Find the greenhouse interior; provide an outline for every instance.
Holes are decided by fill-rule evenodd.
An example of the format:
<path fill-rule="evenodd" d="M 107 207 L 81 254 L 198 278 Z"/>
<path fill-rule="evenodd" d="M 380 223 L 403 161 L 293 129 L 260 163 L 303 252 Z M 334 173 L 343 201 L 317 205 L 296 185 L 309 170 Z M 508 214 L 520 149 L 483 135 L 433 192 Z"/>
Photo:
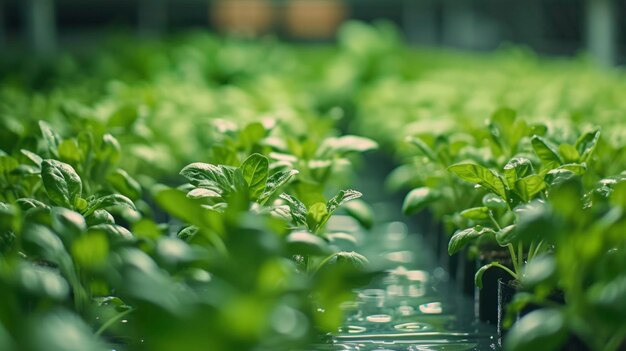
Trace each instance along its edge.
<path fill-rule="evenodd" d="M 0 0 L 0 351 L 562 351 L 626 351 L 626 70 L 626 0 Z"/>

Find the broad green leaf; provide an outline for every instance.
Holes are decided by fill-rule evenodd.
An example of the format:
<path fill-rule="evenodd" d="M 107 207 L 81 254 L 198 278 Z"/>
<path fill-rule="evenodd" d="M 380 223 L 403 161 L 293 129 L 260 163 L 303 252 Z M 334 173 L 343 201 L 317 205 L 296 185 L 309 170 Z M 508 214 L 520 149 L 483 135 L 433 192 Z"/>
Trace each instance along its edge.
<path fill-rule="evenodd" d="M 33 316 L 25 327 L 29 332 L 27 340 L 28 345 L 25 349 L 31 351 L 82 351 L 86 350 L 95 351 L 101 351 L 110 350 L 100 340 L 95 337 L 93 332 L 89 326 L 77 315 L 64 309 L 58 307 L 42 314 L 38 314 Z"/>
<path fill-rule="evenodd" d="M 539 136 L 535 135 L 531 139 L 532 146 L 535 152 L 542 162 L 545 169 L 552 169 L 557 167 L 563 162 L 554 146 L 550 144 L 547 140 Z"/>
<path fill-rule="evenodd" d="M 569 163 L 573 163 L 578 162 L 580 156 L 577 150 L 573 145 L 567 144 L 561 144 L 558 148 L 558 152 L 564 161 L 564 162 Z"/>
<path fill-rule="evenodd" d="M 490 211 L 488 207 L 473 207 L 475 208 L 470 208 L 462 211 L 460 212 L 461 216 L 462 216 L 468 219 L 475 220 L 486 220 L 490 218 Z"/>
<path fill-rule="evenodd" d="M 508 245 L 510 243 L 516 242 L 519 236 L 516 234 L 520 233 L 516 231 L 516 225 L 509 225 L 496 232 L 495 236 L 498 243 L 502 246 Z"/>
<path fill-rule="evenodd" d="M 269 160 L 261 154 L 256 153 L 249 156 L 243 163 L 240 168 L 242 170 L 243 176 L 249 188 L 251 198 L 254 200 L 258 199 L 263 193 L 266 187 L 269 173 Z"/>
<path fill-rule="evenodd" d="M 319 225 L 324 223 L 326 219 L 330 214 L 327 208 L 326 204 L 322 203 L 323 202 L 319 202 L 312 205 L 308 210 L 307 217 L 307 221 L 308 227 L 312 229 L 316 229 Z"/>
<path fill-rule="evenodd" d="M 539 175 L 531 175 L 524 178 L 520 179 L 515 182 L 515 190 L 516 192 L 524 202 L 530 201 L 534 196 L 540 192 L 545 189 L 546 185 L 543 178 Z"/>
<path fill-rule="evenodd" d="M 421 187 L 412 190 L 407 194 L 405 198 L 402 206 L 402 210 L 405 215 L 411 215 L 416 213 L 420 211 L 428 205 L 440 199 L 441 198 L 441 194 L 438 190 L 426 187 Z"/>
<path fill-rule="evenodd" d="M 340 206 L 349 201 L 362 197 L 362 193 L 351 189 L 346 190 L 342 190 L 338 192 L 335 196 L 328 201 L 326 205 L 329 215 L 335 212 Z"/>
<path fill-rule="evenodd" d="M 289 253 L 293 255 L 311 256 L 323 256 L 330 253 L 330 249 L 326 241 L 320 237 L 306 231 L 301 231 L 297 232 L 293 232 L 286 237 L 286 242 Z"/>
<path fill-rule="evenodd" d="M 622 273 L 621 275 L 616 277 L 608 282 L 599 282 L 590 288 L 587 293 L 588 299 L 603 317 L 607 322 L 611 322 L 615 325 L 624 325 L 626 322 L 626 274 Z"/>
<path fill-rule="evenodd" d="M 60 207 L 53 207 L 51 210 L 52 228 L 63 238 L 71 239 L 80 236 L 87 228 L 86 221 L 82 215 L 74 211 Z"/>
<path fill-rule="evenodd" d="M 258 122 L 254 122 L 245 126 L 241 131 L 239 135 L 239 139 L 241 143 L 244 148 L 251 148 L 255 144 L 256 144 L 260 141 L 266 136 L 267 132 L 265 128 L 262 123 Z"/>
<path fill-rule="evenodd" d="M 559 168 L 550 170 L 545 176 L 544 179 L 546 184 L 551 187 L 562 183 L 567 181 L 572 178 L 576 177 L 576 173 L 570 170 L 562 168 Z"/>
<path fill-rule="evenodd" d="M 125 171 L 122 169 L 116 169 L 114 172 L 107 176 L 107 180 L 113 187 L 116 191 L 124 195 L 133 200 L 138 200 L 141 196 L 141 188 L 140 184 Z"/>
<path fill-rule="evenodd" d="M 47 159 L 42 162 L 42 167 L 41 174 L 44 187 L 49 197 L 55 204 L 69 208 L 74 208 L 76 198 L 81 196 L 82 190 L 82 182 L 79 176 L 71 166 L 65 163 L 55 160 Z"/>
<path fill-rule="evenodd" d="M 20 152 L 28 158 L 34 164 L 39 167 L 41 167 L 41 164 L 43 160 L 40 156 L 30 151 L 25 149 L 21 149 Z"/>
<path fill-rule="evenodd" d="M 132 224 L 132 232 L 135 236 L 139 238 L 143 238 L 156 239 L 162 236 L 162 232 L 160 227 L 156 223 L 149 219 L 144 218 Z"/>
<path fill-rule="evenodd" d="M 212 212 L 208 211 L 201 206 L 205 203 L 201 200 L 188 198 L 183 192 L 175 189 L 167 189 L 156 192 L 155 199 L 157 204 L 171 215 L 184 221 L 202 228 L 207 228 L 222 233 L 222 224 Z"/>
<path fill-rule="evenodd" d="M 549 350 L 559 350 L 567 338 L 567 330 L 565 318 L 559 310 L 546 308 L 530 312 L 515 324 L 508 333 L 504 346 L 506 351 L 526 351 Z"/>
<path fill-rule="evenodd" d="M 31 223 L 25 226 L 23 236 L 23 246 L 26 250 L 26 254 L 37 256 L 53 262 L 58 262 L 65 259 L 65 257 L 69 257 L 61 240 L 56 234 L 46 227 L 38 224 Z"/>
<path fill-rule="evenodd" d="M 302 225 L 307 223 L 306 219 L 308 211 L 305 205 L 300 201 L 294 197 L 285 193 L 281 193 L 280 197 L 289 207 L 291 211 L 291 215 L 293 220 L 296 224 Z"/>
<path fill-rule="evenodd" d="M 16 200 L 17 203 L 23 211 L 26 211 L 32 208 L 48 208 L 48 205 L 47 205 L 40 201 L 35 199 L 29 198 L 21 198 Z"/>
<path fill-rule="evenodd" d="M 524 266 L 524 270 L 522 276 L 522 283 L 525 288 L 533 289 L 536 286 L 547 283 L 551 284 L 556 281 L 557 277 L 556 265 L 556 261 L 553 255 L 549 254 L 545 254 L 534 258 Z"/>
<path fill-rule="evenodd" d="M 59 274 L 58 270 L 36 265 L 29 262 L 23 262 L 18 267 L 18 272 L 19 276 L 18 281 L 20 287 L 30 294 L 47 298 L 51 298 L 58 301 L 66 300 L 69 296 L 70 290 L 66 280 Z"/>
<path fill-rule="evenodd" d="M 345 135 L 337 138 L 328 138 L 324 140 L 317 153 L 317 157 L 329 157 L 333 155 L 342 155 L 351 152 L 364 152 L 377 149 L 379 145 L 374 141 L 368 138 L 352 135 Z"/>
<path fill-rule="evenodd" d="M 103 267 L 106 263 L 109 252 L 109 243 L 106 234 L 96 231 L 78 238 L 72 243 L 71 252 L 75 263 L 79 266 L 86 269 L 97 269 Z"/>
<path fill-rule="evenodd" d="M 358 253 L 353 251 L 348 252 L 342 251 L 344 252 L 339 252 L 335 254 L 336 264 L 341 265 L 346 265 L 351 268 L 361 269 L 369 263 L 368 259 L 364 256 Z"/>
<path fill-rule="evenodd" d="M 218 198 L 221 196 L 220 193 L 214 190 L 207 189 L 203 188 L 197 188 L 193 189 L 187 193 L 187 197 L 194 199 L 207 198 Z"/>
<path fill-rule="evenodd" d="M 289 170 L 287 171 L 280 171 L 273 174 L 268 178 L 264 193 L 259 197 L 259 203 L 264 204 L 268 200 L 274 196 L 279 189 L 286 184 L 296 175 L 300 172 L 296 170 Z"/>
<path fill-rule="evenodd" d="M 43 137 L 47 144 L 48 149 L 53 156 L 58 157 L 58 147 L 60 143 L 61 138 L 52 128 L 48 123 L 43 121 L 39 121 L 39 126 Z"/>
<path fill-rule="evenodd" d="M 112 240 L 121 239 L 126 241 L 134 240 L 134 237 L 131 232 L 127 229 L 118 225 L 114 224 L 99 224 L 88 228 L 88 232 L 91 236 L 97 233 L 102 233 L 106 234 L 109 239 Z"/>
<path fill-rule="evenodd" d="M 461 163 L 450 166 L 448 169 L 462 179 L 471 183 L 478 184 L 487 188 L 495 193 L 504 199 L 507 199 L 506 188 L 504 182 L 497 172 L 476 164 L 466 163 Z"/>
<path fill-rule="evenodd" d="M 359 199 L 352 201 L 345 204 L 345 209 L 348 215 L 349 215 L 358 221 L 360 225 L 367 229 L 372 229 L 374 222 L 374 215 L 372 210 L 367 203 Z"/>
<path fill-rule="evenodd" d="M 117 139 L 110 134 L 104 134 L 102 140 L 102 142 L 100 146 L 100 150 L 98 155 L 101 160 L 105 161 L 109 164 L 116 164 L 119 160 L 121 156 L 121 147 Z"/>
<path fill-rule="evenodd" d="M 432 161 L 436 162 L 437 161 L 437 157 L 433 150 L 421 139 L 416 137 L 408 137 L 407 140 L 410 143 L 416 146 L 426 157 Z"/>
<path fill-rule="evenodd" d="M 10 156 L 6 155 L 2 156 L 0 156 L 0 174 L 5 173 L 3 174 L 8 174 L 19 166 L 19 162 L 14 158 Z"/>
<path fill-rule="evenodd" d="M 86 217 L 86 222 L 89 227 L 100 224 L 114 224 L 115 222 L 113 216 L 107 211 L 103 209 L 97 209 L 90 215 Z"/>
<path fill-rule="evenodd" d="M 516 112 L 509 108 L 503 107 L 494 112 L 488 125 L 491 136 L 494 141 L 502 150 L 506 150 L 507 146 L 516 144 L 518 140 L 510 140 L 510 134 L 505 132 L 514 130 L 514 125 L 516 118 Z"/>
<path fill-rule="evenodd" d="M 503 210 L 507 209 L 508 206 L 505 200 L 504 200 L 498 196 L 492 193 L 488 193 L 483 197 L 482 202 L 482 204 L 486 207 L 492 210 Z"/>
<path fill-rule="evenodd" d="M 123 195 L 117 194 L 112 194 L 110 195 L 103 196 L 90 203 L 88 208 L 85 212 L 85 216 L 92 214 L 95 210 L 100 209 L 107 209 L 107 208 L 120 206 L 136 210 L 135 204 L 130 199 Z"/>
<path fill-rule="evenodd" d="M 194 238 L 197 234 L 199 230 L 200 229 L 196 226 L 191 225 L 193 226 L 188 226 L 182 229 L 178 232 L 177 237 L 182 240 L 189 241 Z"/>
<path fill-rule="evenodd" d="M 576 175 L 583 175 L 586 173 L 587 169 L 587 164 L 585 163 L 580 164 L 578 163 L 571 163 L 569 164 L 565 164 L 559 167 L 558 169 L 562 169 L 567 170 L 572 172 Z"/>
<path fill-rule="evenodd" d="M 601 134 L 600 129 L 594 131 L 586 133 L 583 135 L 576 141 L 575 146 L 577 150 L 580 155 L 580 162 L 587 162 L 593 153 Z"/>
<path fill-rule="evenodd" d="M 477 226 L 455 232 L 450 239 L 448 247 L 448 251 L 449 255 L 452 255 L 459 251 L 469 243 L 481 236 L 490 233 L 494 233 L 493 229 L 487 227 Z"/>
<path fill-rule="evenodd" d="M 230 193 L 234 187 L 234 182 L 233 177 L 234 173 L 234 169 L 230 167 L 209 164 L 207 163 L 199 163 L 193 163 L 183 168 L 180 173 L 183 176 L 188 179 L 190 183 L 196 186 L 203 187 L 209 186 L 211 188 L 216 187 Z"/>
<path fill-rule="evenodd" d="M 71 139 L 66 139 L 61 142 L 58 147 L 58 152 L 59 158 L 65 161 L 75 164 L 82 160 L 82 153 L 77 144 L 75 140 Z"/>
<path fill-rule="evenodd" d="M 508 162 L 504 167 L 504 174 L 509 188 L 514 188 L 516 181 L 534 172 L 531 161 L 527 158 L 523 157 L 515 157 Z"/>

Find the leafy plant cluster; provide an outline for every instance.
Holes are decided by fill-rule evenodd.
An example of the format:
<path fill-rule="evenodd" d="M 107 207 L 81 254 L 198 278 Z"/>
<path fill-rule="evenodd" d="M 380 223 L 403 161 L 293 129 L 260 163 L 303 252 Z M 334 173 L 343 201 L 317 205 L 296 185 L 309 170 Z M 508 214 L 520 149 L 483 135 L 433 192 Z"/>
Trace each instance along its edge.
<path fill-rule="evenodd" d="M 557 349 L 565 344 L 569 333 L 575 334 L 591 348 L 598 350 L 617 350 L 626 337 L 621 318 L 604 314 L 597 304 L 607 304 L 618 308 L 617 300 L 607 299 L 625 297 L 626 290 L 616 288 L 623 277 L 623 264 L 602 275 L 593 274 L 604 265 L 600 257 L 626 262 L 624 254 L 625 237 L 615 234 L 623 229 L 621 193 L 624 186 L 622 173 L 610 174 L 605 173 L 625 166 L 619 155 L 623 145 L 604 140 L 600 129 L 582 130 L 565 138 L 544 124 L 527 122 L 517 116 L 514 110 L 503 108 L 492 115 L 483 131 L 468 136 L 463 131 L 434 135 L 426 133 L 408 138 L 416 154 L 411 163 L 400 167 L 416 169 L 419 186 L 408 193 L 403 206 L 405 213 L 410 214 L 429 208 L 445 222 L 449 238 L 448 252 L 451 256 L 465 249 L 490 258 L 488 253 L 499 248 L 507 251 L 506 260 L 493 258 L 476 272 L 475 283 L 481 289 L 484 272 L 493 266 L 506 271 L 522 292 L 511 306 L 510 315 L 530 304 L 539 305 L 547 308 L 529 314 L 514 325 L 505 345 L 512 350 L 525 350 L 549 345 L 549 349 Z M 549 300 L 556 290 L 564 293 L 565 305 Z M 599 167 L 612 162 L 611 167 Z"/>
<path fill-rule="evenodd" d="M 326 195 L 335 185 L 331 179 L 348 165 L 348 155 L 377 148 L 373 141 L 352 136 L 307 139 L 310 154 L 264 144 L 271 131 L 256 123 L 234 128 L 211 149 L 219 163 L 192 162 L 179 172 L 189 183 L 173 189 L 144 174 L 130 174 L 119 166 L 125 156 L 124 147 L 113 135 L 86 130 L 76 135 L 61 136 L 47 122 L 39 121 L 39 135 L 24 133 L 13 147 L 0 155 L 0 298 L 0 349 L 5 350 L 104 350 L 108 349 L 167 350 L 180 346 L 186 349 L 288 349 L 308 344 L 337 328 L 343 319 L 339 305 L 352 297 L 351 288 L 374 269 L 358 251 L 357 233 L 334 232 L 327 225 L 333 214 L 350 201 L 360 202 L 350 213 L 367 229 L 372 223 L 371 213 L 356 190 L 341 190 L 327 199 Z M 298 140 L 291 140 L 292 149 L 301 150 Z"/>

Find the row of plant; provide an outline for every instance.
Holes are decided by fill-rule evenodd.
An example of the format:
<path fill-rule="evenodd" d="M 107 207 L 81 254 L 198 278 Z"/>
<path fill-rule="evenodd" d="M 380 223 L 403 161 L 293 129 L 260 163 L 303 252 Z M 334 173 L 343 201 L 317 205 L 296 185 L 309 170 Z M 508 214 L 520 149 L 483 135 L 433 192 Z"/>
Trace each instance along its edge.
<path fill-rule="evenodd" d="M 623 72 L 603 73 L 584 62 L 546 61 L 517 49 L 476 56 L 407 49 L 391 25 L 350 23 L 341 29 L 337 47 L 293 47 L 268 38 L 252 42 L 198 33 L 157 42 L 114 40 L 89 53 L 75 53 L 50 62 L 15 61 L 2 63 L 0 93 L 0 148 L 2 152 L 2 281 L 11 288 L 2 290 L 0 342 L 4 349 L 64 349 L 64 327 L 81 339 L 69 345 L 118 344 L 135 349 L 168 350 L 188 339 L 186 350 L 212 345 L 216 349 L 290 348 L 302 345 L 336 326 L 341 319 L 339 306 L 363 272 L 354 236 L 329 232 L 326 224 L 341 203 L 366 229 L 372 222 L 367 207 L 350 188 L 355 179 L 353 155 L 376 148 L 374 140 L 338 133 L 338 129 L 373 138 L 402 164 L 387 179 L 391 190 L 410 189 L 403 209 L 410 214 L 426 209 L 444 228 L 438 235 L 450 252 L 481 259 L 488 265 L 477 271 L 477 285 L 495 266 L 510 273 L 520 291 L 509 316 L 547 305 L 517 322 L 506 343 L 511 350 L 562 346 L 568 334 L 575 335 L 592 349 L 616 349 L 624 340 L 624 238 L 620 233 L 624 161 L 622 117 Z"/>
<path fill-rule="evenodd" d="M 600 129 L 580 130 L 570 123 L 562 123 L 563 129 L 570 129 L 574 133 L 561 134 L 562 130 L 554 130 L 543 124 L 529 124 L 512 110 L 504 108 L 494 112 L 483 130 L 476 130 L 469 134 L 462 130 L 448 133 L 416 135 L 408 139 L 416 154 L 405 167 L 415 169 L 413 181 L 420 184 L 405 197 L 404 212 L 412 214 L 427 208 L 445 223 L 445 231 L 439 234 L 449 239 L 447 247 L 450 256 L 465 250 L 465 259 L 480 259 L 486 264 L 475 271 L 475 285 L 482 289 L 484 273 L 491 268 L 501 269 L 507 273 L 499 293 L 503 309 L 508 306 L 507 319 L 500 318 L 500 327 L 508 328 L 518 318 L 505 339 L 507 348 L 513 350 L 529 350 L 535 348 L 557 349 L 580 341 L 593 350 L 616 350 L 623 346 L 626 336 L 623 310 L 626 293 L 623 283 L 626 262 L 624 228 L 623 199 L 626 188 L 622 171 L 626 165 L 622 151 L 625 145 L 602 138 Z M 502 290 L 510 286 L 517 292 L 513 301 L 502 301 Z M 496 304 L 494 300 L 484 299 L 481 304 Z M 570 333 L 580 340 L 567 340 Z"/>
<path fill-rule="evenodd" d="M 2 283 L 0 311 L 0 345 L 3 350 L 88 350 L 123 349 L 168 350 L 179 347 L 186 349 L 291 349 L 322 341 L 324 333 L 336 329 L 342 320 L 339 304 L 350 299 L 352 287 L 373 268 L 365 268 L 366 258 L 357 253 L 356 233 L 335 233 L 325 228 L 335 212 L 352 200 L 350 212 L 366 229 L 372 225 L 371 215 L 356 190 L 335 190 L 343 173 L 350 168 L 349 155 L 378 147 L 372 140 L 351 136 L 284 140 L 274 135 L 275 125 L 254 123 L 223 130 L 223 120 L 215 123 L 223 138 L 213 141 L 211 163 L 195 162 L 184 167 L 175 183 L 189 182 L 174 189 L 159 183 L 148 174 L 130 174 L 120 167 L 120 160 L 131 158 L 114 135 L 89 127 L 78 134 L 60 135 L 47 122 L 21 124 L 23 133 L 0 156 L 0 251 L 0 279 Z"/>

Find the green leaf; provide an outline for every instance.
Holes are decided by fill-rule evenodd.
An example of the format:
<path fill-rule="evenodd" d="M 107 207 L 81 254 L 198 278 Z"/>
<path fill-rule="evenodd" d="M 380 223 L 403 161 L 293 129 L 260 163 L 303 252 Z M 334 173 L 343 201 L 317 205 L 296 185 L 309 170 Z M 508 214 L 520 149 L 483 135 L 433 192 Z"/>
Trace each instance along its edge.
<path fill-rule="evenodd" d="M 461 216 L 462 216 L 468 219 L 475 220 L 486 220 L 490 218 L 490 211 L 488 207 L 473 207 L 475 208 L 470 208 L 462 211 L 461 213 L 460 211 Z"/>
<path fill-rule="evenodd" d="M 352 251 L 348 252 L 343 251 L 335 254 L 334 253 L 336 265 L 345 265 L 350 268 L 361 269 L 369 263 L 368 259 L 364 256 L 356 252 Z"/>
<path fill-rule="evenodd" d="M 437 161 L 437 157 L 433 150 L 421 139 L 416 137 L 408 137 L 407 140 L 410 143 L 414 145 L 430 160 L 434 162 L 436 162 Z"/>
<path fill-rule="evenodd" d="M 543 178 L 539 175 L 531 175 L 524 178 L 520 179 L 515 182 L 515 188 L 516 192 L 524 202 L 530 201 L 534 196 L 540 192 L 545 189 L 546 185 Z"/>
<path fill-rule="evenodd" d="M 28 346 L 24 349 L 32 351 L 45 351 L 49 350 L 60 351 L 81 351 L 85 350 L 96 351 L 102 351 L 110 349 L 94 336 L 90 327 L 77 315 L 59 307 L 50 311 L 40 314 L 35 315 L 29 320 L 25 330 L 30 331 L 26 340 Z"/>
<path fill-rule="evenodd" d="M 162 231 L 156 223 L 149 219 L 142 219 L 132 224 L 132 231 L 135 236 L 139 238 L 143 238 L 156 239 L 162 236 Z"/>
<path fill-rule="evenodd" d="M 131 232 L 127 229 L 118 225 L 114 224 L 99 224 L 88 228 L 88 233 L 91 235 L 98 233 L 105 233 L 110 240 L 114 240 L 121 239 L 125 241 L 131 241 L 135 239 Z"/>
<path fill-rule="evenodd" d="M 197 188 L 193 189 L 187 193 L 187 197 L 194 199 L 209 198 L 217 198 L 221 197 L 220 193 L 214 190 L 207 189 L 203 188 Z"/>
<path fill-rule="evenodd" d="M 608 282 L 597 283 L 588 290 L 587 295 L 588 299 L 595 308 L 597 308 L 599 315 L 603 316 L 603 319 L 608 322 L 612 322 L 613 325 L 624 325 L 626 322 L 626 274 L 622 273 L 621 275 L 614 278 Z"/>
<path fill-rule="evenodd" d="M 39 126 L 43 137 L 47 144 L 48 149 L 53 156 L 58 157 L 58 147 L 60 143 L 61 138 L 52 128 L 48 123 L 43 121 L 39 121 Z"/>
<path fill-rule="evenodd" d="M 104 134 L 102 140 L 102 141 L 98 155 L 99 159 L 104 161 L 111 165 L 116 164 L 119 160 L 121 156 L 121 147 L 117 139 L 110 134 Z"/>
<path fill-rule="evenodd" d="M 485 272 L 492 267 L 493 267 L 493 263 L 491 263 L 483 266 L 477 271 L 474 278 L 475 284 L 479 289 L 483 289 L 483 283 L 482 278 Z"/>
<path fill-rule="evenodd" d="M 575 146 L 577 150 L 580 155 L 580 162 L 587 162 L 593 153 L 601 134 L 599 129 L 584 134 L 576 141 Z"/>
<path fill-rule="evenodd" d="M 81 196 L 82 190 L 82 182 L 79 176 L 71 166 L 65 163 L 55 160 L 47 159 L 42 162 L 41 175 L 44 187 L 49 197 L 55 204 L 69 208 L 74 208 L 76 198 Z"/>
<path fill-rule="evenodd" d="M 543 138 L 539 136 L 535 135 L 531 139 L 532 146 L 535 152 L 542 162 L 546 169 L 552 169 L 557 167 L 563 163 L 561 159 L 553 145 Z"/>
<path fill-rule="evenodd" d="M 92 214 L 95 210 L 100 209 L 106 209 L 111 207 L 118 206 L 126 207 L 131 209 L 136 210 L 134 203 L 130 199 L 123 195 L 117 194 L 112 194 L 101 197 L 89 204 L 88 208 L 85 212 L 85 216 Z"/>
<path fill-rule="evenodd" d="M 40 168 L 43 160 L 40 156 L 30 151 L 25 149 L 21 149 L 20 152 L 28 158 L 34 164 L 38 167 Z"/>
<path fill-rule="evenodd" d="M 347 214 L 356 219 L 363 228 L 370 229 L 373 227 L 374 221 L 374 216 L 372 210 L 367 203 L 359 199 L 346 203 L 345 208 Z"/>
<path fill-rule="evenodd" d="M 556 168 L 558 169 L 553 169 L 548 172 L 547 173 L 544 178 L 545 183 L 551 187 L 555 186 L 576 177 L 576 173 L 570 170 L 562 168 Z"/>
<path fill-rule="evenodd" d="M 86 222 L 82 215 L 74 211 L 60 207 L 53 207 L 51 210 L 52 228 L 63 238 L 76 238 L 86 231 L 87 227 Z"/>
<path fill-rule="evenodd" d="M 61 142 L 58 147 L 58 152 L 59 158 L 65 161 L 70 162 L 76 164 L 82 160 L 82 153 L 77 144 L 75 140 L 71 139 L 66 139 Z"/>
<path fill-rule="evenodd" d="M 533 167 L 531 162 L 528 158 L 522 157 L 515 157 L 508 162 L 504 167 L 504 174 L 509 188 L 514 188 L 516 181 L 534 172 Z"/>
<path fill-rule="evenodd" d="M 466 163 L 461 163 L 450 166 L 448 169 L 462 179 L 471 183 L 478 184 L 487 188 L 495 193 L 504 199 L 507 199 L 506 187 L 502 179 L 499 174 L 492 170 L 476 164 Z"/>
<path fill-rule="evenodd" d="M 258 199 L 263 193 L 266 187 L 269 173 L 269 162 L 268 158 L 260 154 L 256 153 L 249 156 L 243 163 L 240 168 L 242 170 L 243 176 L 249 188 L 251 198 L 254 200 Z"/>
<path fill-rule="evenodd" d="M 5 156 L 0 156 L 0 174 L 5 173 L 3 174 L 8 174 L 19 166 L 19 162 L 14 158 L 10 156 L 4 155 Z"/>
<path fill-rule="evenodd" d="M 459 251 L 469 243 L 481 236 L 487 233 L 495 233 L 492 228 L 477 226 L 455 232 L 450 239 L 448 247 L 448 251 L 449 255 L 452 255 Z"/>
<path fill-rule="evenodd" d="M 522 277 L 522 283 L 525 288 L 533 289 L 535 287 L 539 285 L 549 283 L 550 285 L 558 280 L 555 256 L 549 254 L 545 254 L 534 258 L 525 265 Z"/>
<path fill-rule="evenodd" d="M 241 131 L 239 135 L 239 140 L 244 148 L 248 149 L 259 142 L 266 136 L 267 132 L 265 128 L 262 123 L 257 122 L 253 122 L 245 126 Z"/>
<path fill-rule="evenodd" d="M 565 162 L 569 163 L 573 163 L 578 162 L 578 161 L 580 157 L 579 153 L 576 148 L 572 145 L 568 144 L 561 144 L 558 148 L 558 152 L 564 161 Z"/>
<path fill-rule="evenodd" d="M 325 256 L 331 251 L 326 241 L 318 236 L 306 231 L 297 231 L 299 232 L 294 232 L 288 235 L 286 239 L 287 248 L 290 254 L 294 255 L 311 256 Z"/>
<path fill-rule="evenodd" d="M 97 269 L 103 267 L 106 263 L 109 252 L 109 243 L 106 234 L 96 231 L 78 238 L 72 243 L 71 252 L 75 263 L 79 266 L 86 269 Z"/>
<path fill-rule="evenodd" d="M 63 278 L 57 270 L 35 265 L 34 263 L 24 262 L 18 266 L 18 274 L 20 287 L 30 294 L 53 299 L 58 301 L 62 301 L 68 298 L 70 290 L 66 280 Z"/>
<path fill-rule="evenodd" d="M 560 169 L 567 170 L 572 172 L 576 175 L 583 175 L 586 173 L 587 169 L 587 164 L 585 163 L 580 164 L 578 163 L 571 163 L 569 164 L 565 164 L 559 167 L 558 169 Z"/>
<path fill-rule="evenodd" d="M 212 212 L 206 210 L 201 206 L 204 204 L 202 200 L 188 198 L 183 192 L 175 189 L 166 189 L 158 192 L 155 196 L 155 200 L 160 207 L 171 215 L 180 219 L 190 224 L 193 224 L 199 227 L 212 229 L 221 232 L 222 228 L 221 223 L 214 215 Z"/>
<path fill-rule="evenodd" d="M 438 190 L 426 187 L 422 187 L 411 190 L 405 197 L 402 207 L 402 210 L 405 215 L 411 215 L 417 213 L 430 204 L 440 199 L 441 198 L 441 194 Z"/>
<path fill-rule="evenodd" d="M 517 231 L 516 230 L 516 225 L 510 225 L 505 227 L 498 231 L 495 235 L 496 239 L 501 246 L 504 246 L 509 244 L 510 243 L 516 242 L 519 236 Z"/>
<path fill-rule="evenodd" d="M 345 135 L 337 138 L 328 138 L 324 140 L 317 153 L 317 157 L 329 157 L 333 155 L 342 155 L 351 152 L 363 152 L 377 149 L 378 145 L 376 142 L 370 139 L 353 135 Z"/>
<path fill-rule="evenodd" d="M 312 204 L 308 210 L 307 217 L 307 221 L 308 227 L 312 229 L 316 229 L 319 225 L 325 222 L 325 220 L 330 214 L 325 203 L 320 202 Z"/>
<path fill-rule="evenodd" d="M 567 331 L 565 318 L 559 310 L 553 309 L 540 309 L 529 313 L 516 323 L 510 330 L 506 338 L 505 347 L 505 351 L 525 351 L 548 350 L 559 350 L 567 338 Z"/>
<path fill-rule="evenodd" d="M 349 201 L 362 197 L 362 193 L 355 190 L 347 189 L 349 190 L 343 190 L 339 191 L 336 195 L 327 202 L 326 206 L 329 215 L 332 215 L 340 206 Z"/>
<path fill-rule="evenodd" d="M 482 204 L 486 207 L 490 209 L 495 211 L 499 210 L 503 210 L 507 209 L 508 205 L 507 204 L 503 199 L 496 195 L 492 193 L 488 193 L 483 197 L 482 201 Z"/>
<path fill-rule="evenodd" d="M 231 192 L 235 187 L 233 178 L 234 174 L 234 169 L 230 167 L 197 162 L 199 163 L 193 163 L 183 168 L 180 173 L 183 176 L 192 184 L 199 187 L 205 187 L 214 188 L 216 187 L 226 192 Z"/>
<path fill-rule="evenodd" d="M 90 215 L 86 217 L 86 222 L 89 227 L 94 226 L 100 224 L 114 224 L 115 222 L 113 216 L 107 211 L 103 209 L 99 209 L 97 210 L 96 210 Z"/>
<path fill-rule="evenodd" d="M 307 214 L 308 212 L 306 206 L 300 201 L 294 197 L 283 192 L 280 196 L 281 199 L 284 200 L 289 207 L 291 211 L 291 215 L 294 223 L 301 225 L 307 224 Z"/>
<path fill-rule="evenodd" d="M 262 195 L 258 198 L 259 203 L 263 204 L 273 196 L 280 188 L 288 183 L 295 175 L 299 174 L 299 171 L 295 170 L 289 170 L 277 172 L 273 174 L 268 178 L 265 190 Z"/>
<path fill-rule="evenodd" d="M 22 211 L 26 211 L 32 208 L 48 208 L 48 205 L 47 205 L 40 201 L 35 199 L 29 198 L 21 198 L 16 201 L 22 210 Z"/>
<path fill-rule="evenodd" d="M 138 200 L 141 196 L 142 191 L 141 189 L 141 185 L 125 171 L 122 169 L 116 169 L 114 172 L 107 176 L 107 180 L 113 187 L 116 191 L 124 195 L 133 200 Z"/>

